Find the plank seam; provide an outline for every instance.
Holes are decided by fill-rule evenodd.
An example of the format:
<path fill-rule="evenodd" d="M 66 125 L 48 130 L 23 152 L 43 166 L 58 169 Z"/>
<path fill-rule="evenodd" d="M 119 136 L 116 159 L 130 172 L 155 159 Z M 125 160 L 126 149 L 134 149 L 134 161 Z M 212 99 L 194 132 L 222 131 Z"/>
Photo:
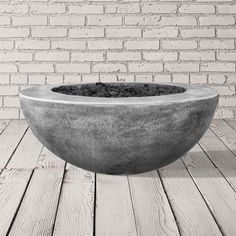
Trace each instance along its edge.
<path fill-rule="evenodd" d="M 223 230 L 219 224 L 215 216 L 210 208 L 210 207 L 206 200 L 204 196 L 201 192 L 194 178 L 191 174 L 191 173 L 187 167 L 182 159 L 181 160 L 183 163 L 189 175 L 193 182 L 200 194 L 207 207 L 215 222 L 219 229 L 219 230 L 223 236 L 225 236 L 225 233 L 224 235 Z"/>
<path fill-rule="evenodd" d="M 174 213 L 174 211 L 172 207 L 171 203 L 166 190 L 164 186 L 164 184 L 160 174 L 158 170 L 156 170 L 160 180 L 161 185 L 165 194 L 170 208 L 175 221 L 175 225 L 176 224 L 179 235 L 181 236 L 181 233 L 179 223 Z"/>
<path fill-rule="evenodd" d="M 97 235 L 96 234 L 96 208 L 97 192 L 97 173 L 94 173 L 94 201 L 93 216 L 93 236 Z"/>
<path fill-rule="evenodd" d="M 10 157 L 6 163 L 3 169 L 7 169 L 7 165 L 8 165 L 10 161 L 17 149 L 24 137 L 29 128 L 29 125 L 24 132 L 22 136 L 14 149 L 11 155 L 10 156 Z"/>
<path fill-rule="evenodd" d="M 223 121 L 229 125 L 232 129 L 236 131 L 236 130 L 231 124 L 226 121 L 228 120 L 223 119 Z"/>
<path fill-rule="evenodd" d="M 34 171 L 34 169 L 32 169 L 28 182 L 27 181 L 26 187 L 24 191 L 20 200 L 20 202 L 15 212 L 9 227 L 7 232 L 6 235 L 7 236 L 8 236 L 10 232 L 12 227 L 17 215 L 21 205 L 23 201 L 28 188 L 32 178 Z"/>
<path fill-rule="evenodd" d="M 52 223 L 52 231 L 51 235 L 55 234 L 54 233 L 56 221 L 59 207 L 61 197 L 63 184 L 64 179 L 66 171 L 66 162 L 64 163 L 63 174 L 61 183 L 60 188 L 58 199 L 58 200 L 55 213 L 53 225 Z"/>
<path fill-rule="evenodd" d="M 139 235 L 137 227 L 137 222 L 134 209 L 134 205 L 132 195 L 132 191 L 131 190 L 129 177 L 127 176 L 128 185 L 129 191 L 131 202 L 133 214 L 135 225 L 136 235 L 138 236 Z"/>
<path fill-rule="evenodd" d="M 11 119 L 0 133 L 0 136 L 2 134 L 9 125 L 11 123 Z"/>

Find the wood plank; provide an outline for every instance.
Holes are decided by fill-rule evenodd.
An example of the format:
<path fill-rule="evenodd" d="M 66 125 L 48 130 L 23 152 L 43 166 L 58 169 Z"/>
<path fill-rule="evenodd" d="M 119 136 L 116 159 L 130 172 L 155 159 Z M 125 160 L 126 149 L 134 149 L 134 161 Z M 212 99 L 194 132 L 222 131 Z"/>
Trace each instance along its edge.
<path fill-rule="evenodd" d="M 157 171 L 153 171 L 147 173 L 136 175 L 132 175 L 128 177 L 130 185 L 132 200 L 133 198 L 133 205 L 135 218 L 136 220 L 138 235 L 146 235 L 150 236 L 163 235 L 169 235 L 167 236 L 175 235 L 179 235 L 178 229 L 176 223 L 166 196 L 159 177 Z"/>
<path fill-rule="evenodd" d="M 236 131 L 228 124 L 225 121 L 217 119 L 218 120 L 213 120 L 213 121 L 210 126 L 210 127 L 216 134 L 225 144 L 236 156 Z"/>
<path fill-rule="evenodd" d="M 97 174 L 97 180 L 96 184 L 97 188 L 96 195 L 96 225 L 95 229 L 96 231 L 95 236 L 119 236 L 128 235 L 130 236 L 137 235 L 136 230 L 135 221 L 133 213 L 128 183 L 127 176 L 116 176 Z"/>
<path fill-rule="evenodd" d="M 223 120 L 230 125 L 235 131 L 236 129 L 236 120 Z"/>
<path fill-rule="evenodd" d="M 209 129 L 202 138 L 199 142 L 200 144 L 203 149 L 211 159 L 218 168 L 236 168 L 236 157 L 227 147 L 215 134 L 214 132 L 213 132 Z"/>
<path fill-rule="evenodd" d="M 5 169 L 0 176 L 0 213 L 1 217 L 0 224 L 0 235 L 6 235 L 7 232 L 13 220 L 15 214 L 17 210 L 23 196 L 29 180 L 32 173 L 32 170 L 29 169 L 25 170 L 21 169 L 17 169 L 7 170 Z"/>
<path fill-rule="evenodd" d="M 185 235 L 187 236 L 192 235 L 196 236 L 211 235 L 222 235 L 215 221 L 202 197 L 181 160 L 177 160 L 177 161 L 159 170 L 160 175 L 167 195 L 169 199 L 178 224 L 179 229 L 181 235 Z"/>
<path fill-rule="evenodd" d="M 12 155 L 25 132 L 28 126 L 25 121 L 21 120 L 12 120 L 10 123 L 0 136 L 0 168 L 4 168 L 8 162 Z"/>
<path fill-rule="evenodd" d="M 35 136 L 31 130 L 32 129 L 28 129 L 17 149 L 13 155 L 11 159 L 7 165 L 7 168 L 35 168 L 38 159 L 43 146 Z"/>
<path fill-rule="evenodd" d="M 7 120 L 0 120 L 0 134 L 3 132 L 9 123 L 11 121 Z"/>
<path fill-rule="evenodd" d="M 57 209 L 58 202 L 61 185 L 64 171 L 63 169 L 36 169 L 34 172 L 26 193 L 23 200 L 11 229 L 9 235 L 17 235 L 15 236 L 24 235 L 43 235 L 47 236 L 52 234 L 54 221 Z"/>
<path fill-rule="evenodd" d="M 73 170 L 66 170 L 65 177 L 63 183 L 62 189 L 56 221 L 53 235 L 60 236 L 70 235 L 83 236 L 93 236 L 94 205 L 94 196 L 95 174 L 78 168 L 79 169 Z"/>
<path fill-rule="evenodd" d="M 39 157 L 37 164 L 37 168 L 64 168 L 65 166 L 65 161 L 58 157 L 50 151 L 45 147 L 43 147 L 42 151 Z"/>
<path fill-rule="evenodd" d="M 191 175 L 203 196 L 215 218 L 220 228 L 224 235 L 234 235 L 236 231 L 236 223 L 235 225 L 236 219 L 236 193 L 231 187 L 226 180 L 222 175 L 217 168 L 211 168 L 199 166 L 196 164 L 199 162 L 193 162 L 190 161 L 186 162 L 187 158 L 191 158 L 189 152 L 183 160 L 186 164 Z M 191 162 L 191 166 L 187 163 Z"/>

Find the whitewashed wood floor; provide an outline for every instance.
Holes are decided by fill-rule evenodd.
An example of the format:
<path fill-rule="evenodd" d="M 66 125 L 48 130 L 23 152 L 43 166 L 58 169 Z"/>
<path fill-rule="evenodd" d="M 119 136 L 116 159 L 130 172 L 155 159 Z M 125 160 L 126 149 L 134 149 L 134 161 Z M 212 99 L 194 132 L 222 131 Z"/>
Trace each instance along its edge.
<path fill-rule="evenodd" d="M 202 235 L 207 236 L 214 235 L 223 235 L 236 236 L 236 121 L 224 120 L 214 120 L 209 130 L 196 146 L 181 159 L 170 165 L 160 170 L 138 175 L 126 176 L 113 176 L 91 173 L 68 164 L 55 156 L 39 143 L 28 127 L 25 121 L 5 121 L 0 121 L 0 236 L 8 235 L 23 236 L 45 235 L 78 236 L 90 236 L 94 235 L 101 236 L 155 236 L 184 235 L 189 236 Z"/>

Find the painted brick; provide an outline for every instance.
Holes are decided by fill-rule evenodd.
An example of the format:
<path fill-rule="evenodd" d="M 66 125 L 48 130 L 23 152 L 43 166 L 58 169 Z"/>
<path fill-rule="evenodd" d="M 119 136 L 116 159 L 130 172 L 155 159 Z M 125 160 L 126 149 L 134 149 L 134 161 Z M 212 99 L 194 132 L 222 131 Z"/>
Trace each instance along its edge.
<path fill-rule="evenodd" d="M 197 63 L 165 63 L 164 67 L 167 72 L 198 72 L 199 70 L 199 64 Z"/>
<path fill-rule="evenodd" d="M 218 25 L 233 25 L 235 22 L 235 18 L 232 16 L 206 16 L 202 17 L 199 17 L 200 26 L 201 25 L 205 26 Z"/>
<path fill-rule="evenodd" d="M 110 61 L 137 61 L 141 60 L 141 52 L 108 52 L 107 55 L 107 60 Z"/>
<path fill-rule="evenodd" d="M 143 52 L 143 56 L 144 60 L 153 61 L 177 61 L 177 52 Z"/>
<path fill-rule="evenodd" d="M 114 63 L 109 63 L 103 64 L 105 63 L 99 63 L 101 64 L 97 64 L 93 65 L 92 70 L 94 72 L 110 73 L 119 72 L 127 72 L 127 70 L 126 65 L 122 64 Z"/>
<path fill-rule="evenodd" d="M 178 36 L 178 28 L 168 27 L 162 27 L 164 28 L 152 29 L 145 29 L 143 33 L 143 37 L 150 38 L 174 38 Z"/>
<path fill-rule="evenodd" d="M 128 66 L 129 71 L 132 72 L 159 72 L 163 71 L 163 64 L 161 63 L 129 63 Z"/>
<path fill-rule="evenodd" d="M 199 5 L 195 4 L 182 4 L 179 8 L 179 12 L 182 13 L 187 13 L 187 14 L 191 13 L 195 14 L 199 13 L 208 14 L 206 13 L 212 14 L 210 13 L 215 13 L 215 9 L 214 5 L 203 4 Z"/>
<path fill-rule="evenodd" d="M 57 16 L 53 17 L 50 17 L 50 24 L 53 25 L 57 25 L 55 26 L 62 25 L 79 25 L 81 26 L 85 24 L 85 17 L 77 16 Z"/>
<path fill-rule="evenodd" d="M 12 23 L 13 25 L 17 25 L 21 26 L 22 25 L 47 25 L 47 17 L 45 16 L 21 16 L 17 17 L 12 17 Z"/>
<path fill-rule="evenodd" d="M 85 49 L 86 45 L 85 47 L 85 42 L 83 41 L 77 41 L 79 40 L 74 41 L 62 40 L 58 40 L 56 41 L 51 41 L 51 48 L 54 49 L 61 50 L 59 49 L 64 50 L 76 50 Z"/>
<path fill-rule="evenodd" d="M 36 52 L 35 55 L 35 61 L 69 61 L 69 53 L 67 52 Z"/>
<path fill-rule="evenodd" d="M 28 50 L 33 49 L 31 50 L 36 49 L 49 49 L 50 47 L 50 41 L 46 40 L 31 40 L 27 39 L 25 40 L 19 40 L 15 42 L 15 45 L 16 49 L 30 49 Z"/>
<path fill-rule="evenodd" d="M 141 29 L 122 28 L 120 29 L 111 28 L 107 29 L 107 37 L 113 37 L 117 38 L 122 37 L 141 37 Z"/>
<path fill-rule="evenodd" d="M 69 32 L 69 36 L 72 38 L 87 38 L 100 37 L 104 37 L 104 29 L 102 28 L 91 28 L 87 29 L 83 28 L 85 29 L 71 29 Z"/>
<path fill-rule="evenodd" d="M 192 40 L 177 40 L 173 41 L 167 40 L 169 41 L 163 40 L 162 43 L 162 47 L 165 49 L 196 49 L 197 47 L 197 42 Z"/>
<path fill-rule="evenodd" d="M 60 73 L 60 72 L 63 73 L 89 73 L 90 71 L 90 65 L 88 64 L 70 63 L 66 63 L 62 64 L 57 64 L 56 67 L 56 71 Z"/>
<path fill-rule="evenodd" d="M 205 29 L 180 29 L 181 36 L 184 38 L 198 38 L 215 37 L 215 30 L 212 28 L 209 28 Z"/>
<path fill-rule="evenodd" d="M 164 13 L 176 13 L 177 11 L 177 5 L 175 4 L 161 4 L 157 3 L 159 4 L 153 3 L 155 4 L 150 3 L 152 4 L 147 4 L 143 5 L 141 9 L 142 9 L 142 13 L 153 13 L 157 14 Z"/>
<path fill-rule="evenodd" d="M 235 72 L 235 64 L 233 63 L 220 63 L 214 62 L 211 62 L 207 63 L 201 64 L 200 69 L 201 71 L 218 72 Z"/>
<path fill-rule="evenodd" d="M 234 47 L 234 41 L 232 40 L 201 40 L 199 45 L 200 47 L 200 49 L 234 49 L 235 45 Z"/>
<path fill-rule="evenodd" d="M 120 16 L 115 16 L 117 15 L 111 16 L 103 16 L 105 15 L 101 16 L 97 15 L 98 16 L 87 16 L 87 24 L 90 25 L 94 25 L 92 26 L 97 25 L 95 26 L 100 25 L 122 25 L 122 17 Z"/>
<path fill-rule="evenodd" d="M 152 50 L 159 49 L 160 45 L 159 47 L 159 40 L 129 40 L 125 42 L 125 47 L 126 49 L 139 50 L 143 49 L 148 50 Z"/>
<path fill-rule="evenodd" d="M 1 53 L 0 51 L 0 62 L 4 62 L 19 61 L 32 61 L 33 57 L 32 53 L 15 52 L 9 52 Z"/>
<path fill-rule="evenodd" d="M 215 53 L 213 52 L 180 52 L 180 56 L 181 60 L 185 61 L 187 60 L 192 61 L 190 60 L 197 61 L 214 61 L 215 59 Z"/>
<path fill-rule="evenodd" d="M 88 49 L 98 50 L 111 49 L 122 49 L 123 46 L 122 41 L 118 40 L 97 40 L 97 39 L 93 41 L 88 41 Z"/>
<path fill-rule="evenodd" d="M 21 64 L 19 67 L 19 72 L 24 73 L 39 73 L 54 72 L 54 68 L 52 64 L 38 64 L 34 63 L 36 64 Z"/>
<path fill-rule="evenodd" d="M 105 60 L 104 53 L 102 52 L 84 52 L 80 53 L 76 52 L 77 53 L 72 53 L 71 56 L 71 61 L 82 61 L 80 62 L 85 61 L 103 61 Z"/>
<path fill-rule="evenodd" d="M 67 29 L 63 28 L 35 28 L 31 30 L 31 33 L 33 37 L 41 37 L 45 38 L 58 37 L 65 37 L 67 34 Z"/>
<path fill-rule="evenodd" d="M 103 12 L 103 6 L 101 5 L 89 5 L 86 4 L 82 5 L 75 5 L 69 6 L 69 13 L 86 14 L 86 15 L 89 14 L 102 14 Z"/>
<path fill-rule="evenodd" d="M 1 28 L 0 31 L 0 38 L 24 38 L 29 36 L 29 29 L 27 28 Z"/>
<path fill-rule="evenodd" d="M 33 3 L 30 8 L 30 12 L 34 14 L 54 14 L 65 13 L 66 11 L 66 5 L 62 4 L 55 4 L 39 3 Z"/>

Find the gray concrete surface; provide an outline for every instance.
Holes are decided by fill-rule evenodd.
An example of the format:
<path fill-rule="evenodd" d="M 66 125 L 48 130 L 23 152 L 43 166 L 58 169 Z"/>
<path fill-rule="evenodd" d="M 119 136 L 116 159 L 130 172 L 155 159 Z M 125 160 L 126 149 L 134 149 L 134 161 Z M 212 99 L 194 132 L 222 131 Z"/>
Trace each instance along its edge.
<path fill-rule="evenodd" d="M 132 174 L 144 172 L 159 168 L 176 160 L 193 147 L 206 131 L 213 116 L 218 102 L 218 94 L 214 89 L 206 87 L 176 84 L 185 88 L 186 92 L 172 95 L 141 97 L 119 98 L 109 98 L 76 96 L 57 93 L 50 90 L 56 85 L 49 85 L 37 87 L 32 87 L 21 91 L 20 96 L 21 105 L 26 119 L 34 133 L 45 146 L 59 157 L 72 164 L 91 171 L 109 174 Z"/>

